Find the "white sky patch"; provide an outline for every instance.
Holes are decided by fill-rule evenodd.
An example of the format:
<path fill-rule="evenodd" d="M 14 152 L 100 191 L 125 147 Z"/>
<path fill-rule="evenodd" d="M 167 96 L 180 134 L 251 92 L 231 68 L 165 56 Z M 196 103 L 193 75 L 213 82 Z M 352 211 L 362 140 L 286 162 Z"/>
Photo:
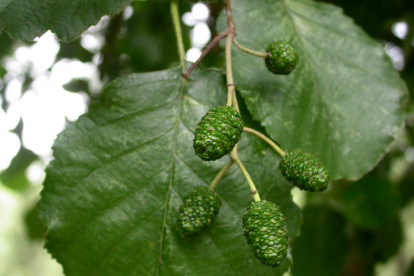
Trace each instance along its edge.
<path fill-rule="evenodd" d="M 88 34 L 84 34 L 81 38 L 81 46 L 87 50 L 92 53 L 96 53 L 100 50 L 103 45 L 105 41 L 104 36 L 98 33 L 86 33 Z"/>
<path fill-rule="evenodd" d="M 390 56 L 393 62 L 394 68 L 399 71 L 403 70 L 405 66 L 404 59 L 404 53 L 403 49 L 399 47 L 392 43 L 386 43 L 385 46 L 386 53 Z"/>
<path fill-rule="evenodd" d="M 97 25 L 89 27 L 87 31 L 83 34 L 91 33 L 95 33 L 100 31 L 108 26 L 110 21 L 110 17 L 106 15 L 100 19 L 100 20 Z"/>
<path fill-rule="evenodd" d="M 22 46 L 15 50 L 14 56 L 17 62 L 21 64 L 25 64 L 31 61 L 31 52 L 29 48 L 30 47 Z"/>
<path fill-rule="evenodd" d="M 406 22 L 398 22 L 394 24 L 393 23 L 392 30 L 393 34 L 397 37 L 401 39 L 405 39 L 407 35 L 409 30 L 409 26 L 408 25 Z"/>
<path fill-rule="evenodd" d="M 97 54 L 94 54 L 92 59 L 92 63 L 97 66 L 101 64 L 103 61 L 103 54 L 99 53 L 95 53 Z"/>
<path fill-rule="evenodd" d="M 21 145 L 20 140 L 17 134 L 9 132 L 9 131 L 0 130 L 0 157 L 1 155 L 0 162 L 0 170 L 3 170 L 7 168 L 14 157 L 18 152 L 20 149 Z"/>
<path fill-rule="evenodd" d="M 60 47 L 56 37 L 52 32 L 47 32 L 42 37 L 35 39 L 36 43 L 31 46 L 21 46 L 16 49 L 13 56 L 4 58 L 2 62 L 7 72 L 3 79 L 6 86 L 5 98 L 9 105 L 6 111 L 0 109 L 0 169 L 6 169 L 22 145 L 17 135 L 9 131 L 15 129 L 21 118 L 23 122 L 22 142 L 25 147 L 38 155 L 47 162 L 51 157 L 51 147 L 57 135 L 65 128 L 68 121 L 75 121 L 81 115 L 87 111 L 87 104 L 90 99 L 85 93 L 72 93 L 64 90 L 62 86 L 68 83 L 73 79 L 83 79 L 89 81 L 90 91 L 96 94 L 101 90 L 102 86 L 99 76 L 99 71 L 97 67 L 99 60 L 94 63 L 83 63 L 76 59 L 71 60 L 67 59 L 60 60 L 56 63 L 56 56 Z M 104 42 L 104 37 L 98 32 L 109 25 L 109 16 L 104 16 L 98 24 L 89 28 L 81 38 L 82 46 L 93 52 L 99 51 Z M 22 84 L 24 80 L 24 75 L 27 71 L 34 80 L 29 89 L 22 97 Z M 35 175 L 39 177 L 39 164 L 35 164 L 27 172 L 28 177 L 33 177 L 32 181 L 37 184 Z M 124 16 L 132 16 L 133 10 L 126 9 Z M 0 81 L 0 87 L 4 82 Z"/>
<path fill-rule="evenodd" d="M 23 65 L 16 60 L 16 59 L 8 57 L 6 57 L 5 59 L 4 57 L 3 65 L 6 70 L 7 70 L 8 74 L 8 75 L 11 79 L 25 73 L 26 71 L 27 70 L 25 65 Z M 5 80 L 7 83 L 7 79 L 5 76 Z"/>
<path fill-rule="evenodd" d="M 201 50 L 197 48 L 190 48 L 186 53 L 186 60 L 191 62 L 195 62 L 199 58 L 201 54 Z"/>
<path fill-rule="evenodd" d="M 21 116 L 21 106 L 20 102 L 15 102 L 17 103 L 10 103 L 6 112 L 4 112 L 1 108 L 0 111 L 0 131 L 3 130 L 14 130 L 17 126 L 20 120 Z"/>
<path fill-rule="evenodd" d="M 22 86 L 23 80 L 20 79 L 22 78 L 13 78 L 7 85 L 7 86 L 5 90 L 5 98 L 7 102 L 15 102 L 19 100 L 21 98 L 22 94 Z"/>
<path fill-rule="evenodd" d="M 204 22 L 200 22 L 195 25 L 195 26 L 192 31 L 191 34 L 192 45 L 198 48 L 201 48 L 205 46 L 209 41 L 211 37 L 211 33 L 209 28 L 207 24 Z"/>
<path fill-rule="evenodd" d="M 206 22 L 209 19 L 210 13 L 208 6 L 202 3 L 197 3 L 192 6 L 191 12 L 187 12 L 182 16 L 182 20 L 186 26 L 194 26 L 190 33 L 190 36 L 192 48 L 187 51 L 186 55 L 186 59 L 191 62 L 194 62 L 200 57 L 202 48 L 205 47 L 211 38 L 211 32 L 209 27 Z"/>
<path fill-rule="evenodd" d="M 183 21 L 185 25 L 190 26 L 195 26 L 197 22 L 197 20 L 194 16 L 192 12 L 188 12 L 184 13 L 182 17 L 182 21 Z"/>
<path fill-rule="evenodd" d="M 93 77 L 93 75 L 97 73 L 97 67 L 91 63 L 83 63 L 76 59 L 71 60 L 67 59 L 62 59 L 57 62 L 53 67 L 51 71 L 51 81 L 58 85 L 64 85 L 70 82 L 73 78 L 82 79 L 89 79 Z"/>
<path fill-rule="evenodd" d="M 33 83 L 33 91 L 26 92 L 22 99 L 22 116 L 24 125 L 22 137 L 24 146 L 39 155 L 48 156 L 51 154 L 51 148 L 56 137 L 66 126 L 66 119 L 73 121 L 77 119 L 82 114 L 86 112 L 87 108 L 85 96 L 78 93 L 71 93 L 64 90 L 57 80 L 53 80 L 52 76 L 43 75 L 37 78 Z"/>
<path fill-rule="evenodd" d="M 123 20 L 126 21 L 130 19 L 133 15 L 134 12 L 132 6 L 128 6 L 124 9 L 123 14 Z"/>
<path fill-rule="evenodd" d="M 38 39 L 36 44 L 30 47 L 30 59 L 33 65 L 31 72 L 31 76 L 34 77 L 41 74 L 48 69 L 54 64 L 56 57 L 60 47 L 56 36 L 49 31 L 42 36 L 42 37 Z"/>
<path fill-rule="evenodd" d="M 44 169 L 45 171 L 45 164 L 44 162 L 40 160 L 37 160 L 30 164 L 25 173 L 27 178 L 31 183 L 33 185 L 40 185 L 42 184 L 44 180 L 46 175 Z"/>
<path fill-rule="evenodd" d="M 204 4 L 202 3 L 198 3 L 193 5 L 191 10 L 194 18 L 197 20 L 202 21 L 206 21 L 208 18 L 210 14 L 209 8 Z"/>

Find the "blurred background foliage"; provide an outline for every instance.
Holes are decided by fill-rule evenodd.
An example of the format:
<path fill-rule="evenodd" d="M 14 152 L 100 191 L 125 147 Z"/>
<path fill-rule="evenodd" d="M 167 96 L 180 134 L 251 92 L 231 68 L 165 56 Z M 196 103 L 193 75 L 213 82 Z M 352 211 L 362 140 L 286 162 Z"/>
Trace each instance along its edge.
<path fill-rule="evenodd" d="M 75 120 L 86 111 L 88 104 L 98 96 L 102 86 L 119 76 L 136 72 L 148 72 L 177 66 L 177 49 L 169 11 L 169 1 L 135 1 L 119 15 L 112 18 L 103 17 L 99 24 L 90 28 L 79 39 L 67 44 L 58 41 L 53 34 L 48 33 L 33 42 L 12 41 L 5 33 L 0 35 L 0 263 L 0 276 L 31 275 L 62 276 L 62 269 L 42 248 L 46 230 L 38 218 L 36 205 L 44 176 L 43 170 L 52 157 L 51 146 L 56 135 L 70 122 Z M 363 276 L 376 275 L 405 276 L 414 275 L 414 37 L 414 0 L 326 0 L 331 3 L 337 5 L 372 37 L 383 43 L 396 68 L 409 86 L 410 96 L 406 106 L 407 115 L 404 127 L 388 153 L 375 169 L 357 182 L 339 181 L 327 192 L 319 194 L 307 194 L 296 189 L 292 191 L 295 201 L 303 210 L 304 222 L 301 235 L 293 244 L 291 253 L 295 262 L 289 275 L 300 276 Z M 215 20 L 222 7 L 219 3 L 209 6 L 180 1 L 180 10 L 182 14 L 184 38 L 188 61 L 194 61 L 211 38 L 216 35 Z M 223 50 L 216 46 L 202 63 L 204 67 L 223 68 Z"/>

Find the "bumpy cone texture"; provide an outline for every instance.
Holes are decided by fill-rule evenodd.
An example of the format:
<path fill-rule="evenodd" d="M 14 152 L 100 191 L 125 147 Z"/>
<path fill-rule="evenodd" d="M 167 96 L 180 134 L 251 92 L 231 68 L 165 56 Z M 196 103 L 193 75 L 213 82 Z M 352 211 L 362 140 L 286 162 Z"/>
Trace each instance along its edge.
<path fill-rule="evenodd" d="M 284 40 L 282 40 L 269 44 L 266 50 L 269 56 L 265 60 L 266 65 L 269 70 L 275 74 L 281 74 L 286 75 L 290 73 L 296 66 L 298 62 L 299 57 L 295 49 Z"/>
<path fill-rule="evenodd" d="M 279 266 L 286 256 L 288 247 L 288 231 L 287 233 L 285 218 L 281 212 L 279 206 L 271 202 L 270 202 L 264 200 L 250 204 L 243 216 L 243 230 L 252 251 L 262 264 L 275 267 Z"/>
<path fill-rule="evenodd" d="M 243 128 L 243 123 L 240 115 L 233 107 L 227 106 L 223 106 L 214 108 L 207 112 L 205 116 L 201 120 L 196 128 L 193 146 L 196 154 L 198 156 L 203 160 L 208 161 L 213 161 L 218 159 L 231 152 L 231 151 L 240 139 Z"/>
<path fill-rule="evenodd" d="M 218 195 L 207 187 L 200 186 L 193 189 L 185 199 L 183 205 L 180 207 L 177 221 L 177 225 L 179 233 L 182 237 L 187 237 L 196 234 L 200 232 L 206 228 L 211 225 L 216 216 L 219 212 L 222 203 Z"/>
<path fill-rule="evenodd" d="M 301 150 L 302 149 L 295 149 L 295 150 L 288 152 L 286 156 L 282 159 L 279 168 L 281 172 L 289 182 L 301 189 L 312 192 L 320 192 L 326 190 L 328 186 L 329 182 L 329 175 L 327 171 L 323 165 L 313 156 L 311 154 Z"/>

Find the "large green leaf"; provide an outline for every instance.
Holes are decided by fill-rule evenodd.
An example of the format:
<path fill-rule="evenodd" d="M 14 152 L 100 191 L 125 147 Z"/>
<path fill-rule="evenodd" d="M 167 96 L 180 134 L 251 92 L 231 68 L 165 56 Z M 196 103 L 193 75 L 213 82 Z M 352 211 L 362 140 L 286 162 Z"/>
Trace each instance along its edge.
<path fill-rule="evenodd" d="M 397 131 L 402 125 L 404 116 L 401 106 L 406 94 L 406 87 L 399 77 L 386 54 L 383 46 L 369 37 L 336 7 L 332 5 L 308 0 L 256 0 L 252 9 L 252 1 L 248 0 L 233 1 L 233 13 L 235 21 L 238 41 L 249 48 L 263 52 L 268 44 L 276 40 L 285 39 L 297 49 L 300 59 L 298 66 L 289 76 L 277 76 L 267 70 L 263 60 L 234 49 L 233 57 L 236 87 L 245 99 L 255 118 L 265 126 L 270 136 L 276 140 L 287 150 L 302 148 L 312 153 L 325 164 L 334 179 L 341 178 L 356 179 L 374 167 L 387 150 Z M 222 16 L 220 25 L 224 26 L 225 16 Z"/>
<path fill-rule="evenodd" d="M 222 75 L 217 72 L 194 71 L 188 82 L 183 80 L 179 69 L 143 74 L 136 74 L 118 79 L 107 86 L 98 100 L 91 105 L 89 112 L 67 128 L 58 138 L 54 146 L 54 159 L 49 166 L 39 207 L 41 218 L 48 227 L 46 248 L 63 265 L 66 275 L 129 275 L 254 275 L 281 275 L 289 268 L 290 260 L 286 260 L 280 268 L 271 268 L 260 264 L 251 252 L 242 233 L 241 218 L 244 209 L 252 200 L 247 184 L 237 168 L 232 168 L 216 189 L 223 201 L 223 207 L 212 227 L 198 236 L 185 239 L 177 236 L 176 223 L 177 212 L 182 200 L 193 186 L 208 185 L 224 164 L 228 161 L 228 156 L 216 162 L 202 162 L 194 153 L 192 148 L 193 130 L 204 113 L 211 107 L 226 103 L 225 85 Z M 300 212 L 291 199 L 290 193 L 291 185 L 283 180 L 276 168 L 280 159 L 269 146 L 257 138 L 244 134 L 239 147 L 240 157 L 245 163 L 263 198 L 279 204 L 286 218 L 291 239 L 298 236 L 301 222 Z"/>
<path fill-rule="evenodd" d="M 132 0 L 119 0 L 115 1 L 111 0 L 50 0 L 46 1 L 42 0 L 0 0 L 0 30 L 4 30 L 13 38 L 25 40 L 32 40 L 36 37 L 43 35 L 46 31 L 50 30 L 56 34 L 58 38 L 64 41 L 70 41 L 78 37 L 89 27 L 98 23 L 98 22 L 103 15 L 113 15 L 121 12 Z"/>

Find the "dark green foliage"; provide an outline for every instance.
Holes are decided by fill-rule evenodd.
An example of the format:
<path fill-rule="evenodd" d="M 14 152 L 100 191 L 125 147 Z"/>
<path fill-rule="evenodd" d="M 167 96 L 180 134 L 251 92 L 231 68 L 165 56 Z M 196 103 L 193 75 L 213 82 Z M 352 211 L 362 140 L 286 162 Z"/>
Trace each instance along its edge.
<path fill-rule="evenodd" d="M 375 170 L 368 174 L 358 181 L 349 183 L 338 197 L 337 201 L 340 208 L 345 217 L 351 222 L 357 226 L 364 229 L 375 229 L 393 217 L 397 216 L 401 203 L 400 195 L 395 184 L 390 182 L 387 178 L 380 174 L 380 170 Z"/>
<path fill-rule="evenodd" d="M 268 45 L 266 51 L 269 56 L 265 60 L 266 65 L 269 70 L 275 74 L 281 74 L 286 75 L 290 74 L 292 70 L 296 67 L 297 63 L 298 63 L 299 57 L 295 49 L 284 40 L 279 40 Z"/>
<path fill-rule="evenodd" d="M 56 34 L 60 40 L 68 42 L 78 37 L 92 25 L 97 24 L 103 15 L 112 15 L 119 14 L 127 6 L 131 3 L 131 0 L 120 0 L 116 1 L 108 0 L 80 1 L 79 2 L 55 0 L 45 1 L 41 0 L 23 1 L 8 1 L 5 6 L 1 1 L 0 15 L 0 29 L 6 32 L 13 38 L 24 40 L 32 40 L 36 37 L 41 36 L 49 30 Z"/>
<path fill-rule="evenodd" d="M 216 0 L 189 0 L 189 1 L 195 3 L 200 2 L 204 2 L 213 3 L 218 1 Z"/>
<path fill-rule="evenodd" d="M 295 149 L 295 150 L 288 152 L 286 156 L 282 159 L 279 168 L 281 172 L 289 182 L 301 189 L 312 192 L 320 192 L 326 190 L 328 186 L 329 182 L 329 177 L 328 173 L 323 165 L 314 157 L 310 154 L 299 149 Z"/>
<path fill-rule="evenodd" d="M 326 167 L 332 179 L 357 179 L 372 169 L 389 149 L 390 137 L 395 137 L 395 130 L 403 124 L 404 116 L 400 106 L 393 103 L 403 103 L 407 90 L 385 52 L 384 46 L 368 36 L 348 18 L 343 13 L 340 8 L 327 4 L 322 1 L 285 1 L 281 6 L 271 1 L 254 1 L 254 12 L 245 12 L 252 9 L 252 0 L 238 0 L 232 14 L 236 20 L 237 41 L 249 49 L 261 49 L 277 38 L 285 38 L 293 45 L 300 56 L 300 60 L 294 72 L 287 77 L 279 76 L 264 72 L 263 60 L 236 50 L 232 52 L 232 60 L 234 77 L 237 81 L 237 88 L 255 119 L 261 122 L 270 138 L 277 141 L 287 149 L 299 148 L 307 143 L 306 149 L 313 153 L 323 152 L 317 157 Z M 219 33 L 227 28 L 225 13 L 218 21 Z M 390 115 L 384 116 L 380 109 L 371 106 L 382 105 Z M 375 143 L 371 137 L 374 132 L 379 138 Z M 366 10 L 376 10 L 375 6 L 365 6 Z M 360 7 L 360 1 L 353 1 L 355 8 Z M 370 107 L 366 112 L 362 119 L 361 110 Z M 273 23 L 276 16 L 283 24 Z M 383 121 L 377 125 L 369 122 L 377 122 L 379 117 Z M 390 83 L 394 84 L 396 89 L 388 89 Z M 386 24 L 391 29 L 392 18 Z M 390 37 L 383 37 L 380 39 L 388 41 Z M 407 35 L 406 41 L 411 42 Z"/>
<path fill-rule="evenodd" d="M 209 226 L 219 212 L 222 203 L 218 195 L 207 187 L 200 186 L 193 189 L 185 199 L 183 205 L 180 207 L 177 221 L 177 225 L 179 233 L 182 237 L 187 237 L 192 235 L 197 234 Z"/>
<path fill-rule="evenodd" d="M 231 151 L 240 139 L 243 128 L 243 123 L 240 115 L 233 107 L 227 106 L 222 106 L 211 109 L 201 120 L 196 128 L 193 146 L 196 154 L 198 156 L 203 160 L 208 161 L 213 161 L 218 159 L 231 152 Z"/>
<path fill-rule="evenodd" d="M 345 267 L 347 254 L 350 246 L 345 233 L 347 222 L 343 216 L 337 212 L 327 204 L 322 205 L 307 205 L 303 212 L 304 221 L 301 230 L 301 236 L 292 243 L 292 257 L 294 261 L 292 269 L 292 275 L 297 276 L 328 276 L 351 275 L 358 275 L 351 273 L 347 274 L 341 273 Z M 319 194 L 311 194 L 317 197 Z M 364 274 L 357 274 L 360 275 L 369 276 Z"/>
<path fill-rule="evenodd" d="M 35 205 L 29 211 L 25 213 L 24 220 L 28 237 L 33 240 L 43 240 L 45 236 L 47 229 L 42 222 L 41 222 L 38 214 L 37 205 Z"/>
<path fill-rule="evenodd" d="M 243 217 L 243 230 L 251 249 L 255 255 L 263 264 L 275 267 L 280 265 L 287 255 L 288 243 L 288 233 L 286 227 L 285 218 L 276 204 L 264 200 L 262 201 L 252 203 L 247 209 Z"/>
<path fill-rule="evenodd" d="M 39 207 L 39 215 L 48 228 L 46 247 L 64 268 L 67 275 L 97 275 L 101 276 L 142 275 L 186 275 L 190 276 L 241 275 L 280 276 L 289 269 L 291 261 L 286 259 L 277 269 L 260 264 L 248 249 L 244 235 L 236 235 L 242 228 L 242 221 L 234 219 L 250 201 L 251 193 L 242 184 L 245 180 L 234 166 L 219 185 L 220 197 L 226 200 L 226 210 L 222 209 L 219 215 L 220 222 L 215 223 L 204 233 L 186 239 L 180 238 L 177 229 L 177 214 L 182 201 L 193 188 L 211 182 L 226 161 L 203 162 L 195 155 L 191 146 L 194 135 L 190 130 L 196 128 L 201 114 L 225 101 L 226 90 L 221 72 L 197 69 L 193 71 L 189 85 L 183 85 L 182 68 L 170 70 L 122 77 L 107 85 L 100 96 L 90 107 L 87 115 L 82 116 L 59 136 L 54 147 L 54 159 L 49 166 Z M 292 238 L 298 237 L 301 220 L 300 212 L 291 198 L 289 185 L 273 172 L 272 167 L 280 159 L 265 143 L 255 136 L 248 135 L 240 141 L 239 157 L 243 160 L 251 160 L 246 166 L 260 191 L 269 190 L 266 198 L 274 202 L 280 202 Z M 253 259 L 256 264 L 246 265 Z"/>

